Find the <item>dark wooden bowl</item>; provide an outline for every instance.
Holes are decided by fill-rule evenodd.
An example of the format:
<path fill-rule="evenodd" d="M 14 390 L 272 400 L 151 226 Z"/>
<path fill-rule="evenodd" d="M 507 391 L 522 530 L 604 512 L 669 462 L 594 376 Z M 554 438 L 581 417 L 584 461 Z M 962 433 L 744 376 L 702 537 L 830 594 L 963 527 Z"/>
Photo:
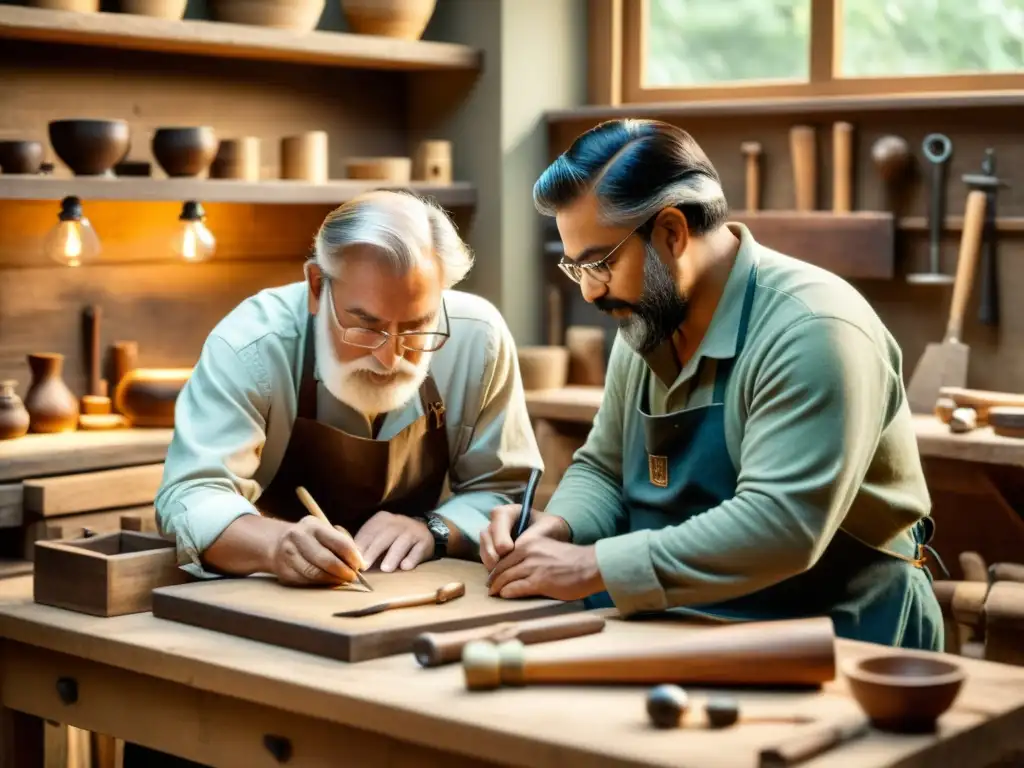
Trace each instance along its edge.
<path fill-rule="evenodd" d="M 130 134 L 127 122 L 122 120 L 78 119 L 50 121 L 48 128 L 50 142 L 56 154 L 75 175 L 104 175 L 127 154 L 130 144 Z"/>
<path fill-rule="evenodd" d="M 171 177 L 195 177 L 207 169 L 215 157 L 219 142 L 212 127 L 174 127 L 160 128 L 155 132 L 152 142 L 152 154 L 166 174 Z"/>
<path fill-rule="evenodd" d="M 921 654 L 894 654 L 874 656 L 857 660 L 847 666 L 844 671 L 852 694 L 876 729 L 902 733 L 927 733 L 935 729 L 937 719 L 949 709 L 959 694 L 966 675 L 960 666 L 937 656 Z"/>
<path fill-rule="evenodd" d="M 41 142 L 28 140 L 5 140 L 0 142 L 0 172 L 7 174 L 36 174 L 40 172 L 43 154 Z"/>

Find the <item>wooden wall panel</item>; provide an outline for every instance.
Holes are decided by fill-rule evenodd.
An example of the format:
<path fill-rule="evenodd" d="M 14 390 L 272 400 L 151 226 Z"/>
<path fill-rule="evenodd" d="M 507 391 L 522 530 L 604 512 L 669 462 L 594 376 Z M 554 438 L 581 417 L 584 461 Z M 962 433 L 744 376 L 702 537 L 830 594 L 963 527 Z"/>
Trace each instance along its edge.
<path fill-rule="evenodd" d="M 818 209 L 831 210 L 831 128 L 833 121 L 846 120 L 855 124 L 854 210 L 884 210 L 886 197 L 869 155 L 873 141 L 890 132 L 905 137 L 916 157 L 915 172 L 899 211 L 902 216 L 927 216 L 930 199 L 930 168 L 920 152 L 921 141 L 929 132 L 942 131 L 953 141 L 953 155 L 947 168 L 946 215 L 962 217 L 967 190 L 961 175 L 978 171 L 986 147 L 996 150 L 998 174 L 1012 186 L 1000 192 L 998 213 L 1003 216 L 1024 216 L 1024 149 L 1016 129 L 1024 120 L 1024 109 L 1015 107 L 946 110 L 916 110 L 789 116 L 785 115 L 662 117 L 690 132 L 706 152 L 720 174 L 727 198 L 737 209 L 744 205 L 744 160 L 739 150 L 742 141 L 755 140 L 762 143 L 762 206 L 765 210 L 794 208 L 792 171 L 789 156 L 789 128 L 797 123 L 818 126 Z M 1002 323 L 999 328 L 984 327 L 977 320 L 980 273 L 976 278 L 963 338 L 971 347 L 969 379 L 971 387 L 1024 391 L 1024 304 L 1014 298 L 1024 293 L 1024 237 L 1011 231 L 1000 235 L 999 255 Z M 903 278 L 909 272 L 926 270 L 928 235 L 926 231 L 901 232 L 897 242 L 897 278 L 891 281 L 857 281 L 855 285 L 870 300 L 903 348 L 905 375 L 909 376 L 927 342 L 942 339 L 949 305 L 951 289 L 908 285 Z M 568 147 L 575 137 L 598 122 L 593 117 L 550 124 L 551 157 Z M 601 322 L 598 311 L 584 304 L 575 286 L 566 285 L 570 322 Z M 948 231 L 943 240 L 943 268 L 951 274 L 955 269 L 960 231 Z M 557 270 L 551 269 L 552 279 L 559 279 Z"/>

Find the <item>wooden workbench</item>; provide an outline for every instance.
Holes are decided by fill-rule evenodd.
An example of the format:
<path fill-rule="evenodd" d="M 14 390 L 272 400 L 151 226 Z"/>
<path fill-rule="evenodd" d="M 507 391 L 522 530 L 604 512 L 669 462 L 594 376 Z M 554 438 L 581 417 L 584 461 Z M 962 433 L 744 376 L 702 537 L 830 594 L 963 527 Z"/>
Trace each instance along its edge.
<path fill-rule="evenodd" d="M 409 654 L 350 665 L 154 618 L 150 613 L 103 619 L 31 603 L 31 580 L 24 577 L 0 583 L 0 695 L 4 709 L 3 767 L 34 768 L 40 764 L 32 751 L 46 718 L 113 735 L 216 766 L 248 768 L 277 765 L 264 742 L 290 745 L 290 768 L 339 764 L 366 766 L 526 766 L 559 768 L 629 766 L 670 766 L 682 768 L 755 768 L 758 748 L 799 726 L 772 724 L 742 724 L 721 732 L 696 729 L 657 732 L 648 725 L 644 708 L 645 687 L 537 687 L 468 693 L 459 665 L 421 670 Z M 813 768 L 870 768 L 878 766 L 986 766 L 1024 741 L 1024 669 L 959 658 L 969 675 L 959 700 L 940 721 L 937 734 L 908 737 L 874 733 L 814 761 Z M 747 714 L 806 714 L 821 718 L 857 711 L 841 677 L 818 692 L 736 692 Z M 622 642 L 641 644 L 655 632 L 707 631 L 678 624 L 611 620 L 604 634 L 561 641 L 580 645 Z M 840 640 L 837 648 L 840 664 L 888 648 Z M 75 702 L 64 704 L 59 691 L 74 692 Z M 697 702 L 707 692 L 690 690 Z"/>
<path fill-rule="evenodd" d="M 953 578 L 963 578 L 957 558 L 962 551 L 977 551 L 988 562 L 1024 562 L 1024 440 L 997 436 L 987 427 L 964 434 L 952 434 L 947 426 L 931 415 L 914 415 L 913 420 L 932 501 L 932 515 L 936 522 L 936 532 L 933 544 L 942 557 Z M 538 506 L 542 507 L 570 462 L 572 452 L 582 444 L 601 403 L 603 387 L 571 386 L 560 389 L 526 392 L 527 404 L 547 468 L 538 495 Z"/>

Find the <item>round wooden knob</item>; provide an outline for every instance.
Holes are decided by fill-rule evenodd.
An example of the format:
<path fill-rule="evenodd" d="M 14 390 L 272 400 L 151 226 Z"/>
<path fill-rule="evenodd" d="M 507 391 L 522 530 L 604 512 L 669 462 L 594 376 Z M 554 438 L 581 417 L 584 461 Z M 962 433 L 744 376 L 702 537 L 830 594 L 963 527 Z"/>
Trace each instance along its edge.
<path fill-rule="evenodd" d="M 901 137 L 893 135 L 888 135 L 880 138 L 872 145 L 871 155 L 879 174 L 886 183 L 895 183 L 902 179 L 909 167 L 911 159 L 911 155 L 908 143 Z"/>
<path fill-rule="evenodd" d="M 688 695 L 681 687 L 671 684 L 663 684 L 650 689 L 647 696 L 646 707 L 650 721 L 656 728 L 665 729 L 670 729 L 678 727 L 689 705 Z"/>

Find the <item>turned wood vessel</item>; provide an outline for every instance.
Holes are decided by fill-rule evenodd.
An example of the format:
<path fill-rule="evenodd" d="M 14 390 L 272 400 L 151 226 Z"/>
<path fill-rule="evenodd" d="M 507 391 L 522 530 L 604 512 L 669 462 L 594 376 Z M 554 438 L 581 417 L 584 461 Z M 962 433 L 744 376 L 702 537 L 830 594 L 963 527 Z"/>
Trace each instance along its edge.
<path fill-rule="evenodd" d="M 76 430 L 79 414 L 79 400 L 62 379 L 64 355 L 55 353 L 35 353 L 27 356 L 32 379 L 24 400 L 24 404 L 30 416 L 30 431 L 34 433 L 55 433 Z"/>
<path fill-rule="evenodd" d="M 116 410 L 128 418 L 132 425 L 137 427 L 168 428 L 174 426 L 174 413 L 176 400 L 191 374 L 192 368 L 147 369 L 138 368 L 131 371 L 120 380 L 115 390 L 114 403 Z"/>
<path fill-rule="evenodd" d="M 21 399 L 16 392 L 17 382 L 13 380 L 6 380 L 0 383 L 0 440 L 12 439 L 23 436 L 29 431 L 30 417 Z"/>

